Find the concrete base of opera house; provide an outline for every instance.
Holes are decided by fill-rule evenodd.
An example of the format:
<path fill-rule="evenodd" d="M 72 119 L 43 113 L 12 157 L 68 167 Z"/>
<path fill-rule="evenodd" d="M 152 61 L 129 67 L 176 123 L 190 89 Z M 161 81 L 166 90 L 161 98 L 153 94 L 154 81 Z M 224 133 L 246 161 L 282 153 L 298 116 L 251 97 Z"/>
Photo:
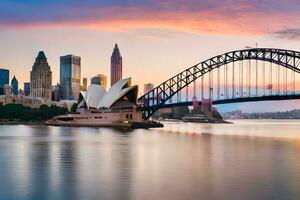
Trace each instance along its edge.
<path fill-rule="evenodd" d="M 120 122 L 97 124 L 81 124 L 72 122 L 64 123 L 60 123 L 53 120 L 48 120 L 46 123 L 46 125 L 55 126 L 60 126 L 79 127 L 92 127 L 97 128 L 106 127 L 110 128 L 129 129 L 136 129 L 143 128 L 141 129 L 154 128 L 161 128 L 165 126 L 161 123 L 154 121 L 135 122 Z"/>
<path fill-rule="evenodd" d="M 142 120 L 142 112 L 138 110 L 136 106 L 133 106 L 128 108 L 110 109 L 99 109 L 101 110 L 93 109 L 95 110 L 87 109 L 81 109 L 80 113 L 64 115 L 55 117 L 45 123 L 48 125 L 59 126 L 85 127 L 101 127 L 124 128 L 149 128 L 164 127 L 161 123 L 149 120 Z"/>

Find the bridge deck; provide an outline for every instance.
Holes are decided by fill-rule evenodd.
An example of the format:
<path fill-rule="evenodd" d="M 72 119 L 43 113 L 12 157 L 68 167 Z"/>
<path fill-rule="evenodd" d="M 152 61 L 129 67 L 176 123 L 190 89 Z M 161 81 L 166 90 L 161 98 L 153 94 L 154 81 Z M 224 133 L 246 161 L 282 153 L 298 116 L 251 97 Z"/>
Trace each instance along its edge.
<path fill-rule="evenodd" d="M 300 99 L 300 94 L 292 94 L 290 95 L 275 95 L 269 96 L 251 97 L 236 98 L 232 99 L 216 100 L 213 101 L 213 105 L 228 104 L 235 103 L 250 102 L 269 101 L 274 101 L 293 100 Z M 169 108 L 181 106 L 189 106 L 193 105 L 193 102 L 191 101 L 187 101 L 189 102 L 181 102 L 169 104 L 164 104 L 157 106 L 148 106 L 147 109 L 156 108 L 158 109 L 163 108 Z M 200 105 L 203 103 L 200 101 L 199 100 L 198 105 Z"/>

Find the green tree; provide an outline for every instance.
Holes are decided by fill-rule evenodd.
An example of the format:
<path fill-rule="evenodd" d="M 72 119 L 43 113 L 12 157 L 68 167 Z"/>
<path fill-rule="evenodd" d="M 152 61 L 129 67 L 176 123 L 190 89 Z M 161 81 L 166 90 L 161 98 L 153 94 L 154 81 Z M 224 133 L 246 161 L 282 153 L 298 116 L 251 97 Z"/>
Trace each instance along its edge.
<path fill-rule="evenodd" d="M 26 111 L 26 107 L 20 104 L 7 104 L 1 108 L 1 112 L 2 118 L 9 119 L 9 120 L 20 119 L 24 118 Z"/>
<path fill-rule="evenodd" d="M 76 103 L 74 103 L 71 108 L 71 113 L 76 113 L 78 106 L 78 104 Z"/>
<path fill-rule="evenodd" d="M 26 107 L 20 104 L 8 104 L 1 107 L 0 108 L 0 118 L 5 119 L 11 120 L 32 121 L 42 121 L 50 119 L 58 115 L 62 115 L 67 113 L 67 109 L 65 108 L 58 107 L 54 105 L 50 107 L 46 105 L 41 105 L 39 109 L 35 108 Z"/>

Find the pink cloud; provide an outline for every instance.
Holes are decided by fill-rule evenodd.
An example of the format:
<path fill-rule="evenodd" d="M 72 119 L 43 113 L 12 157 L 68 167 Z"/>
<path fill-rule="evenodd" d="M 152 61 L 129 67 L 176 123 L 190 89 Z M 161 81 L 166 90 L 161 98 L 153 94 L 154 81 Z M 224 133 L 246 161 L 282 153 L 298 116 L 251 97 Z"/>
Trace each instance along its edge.
<path fill-rule="evenodd" d="M 42 28 L 46 27 L 51 28 L 63 27 L 88 29 L 110 31 L 127 31 L 139 29 L 166 29 L 179 32 L 184 32 L 196 34 L 204 34 L 251 35 L 263 35 L 275 33 L 281 33 L 280 31 L 287 29 L 291 29 L 300 19 L 300 14 L 294 11 L 288 12 L 280 12 L 278 6 L 273 5 L 272 9 L 265 9 L 266 1 L 255 2 L 239 1 L 231 1 L 229 0 L 221 2 L 215 1 L 196 1 L 188 2 L 179 0 L 175 1 L 158 1 L 136 5 L 118 6 L 120 5 L 98 6 L 80 6 L 69 8 L 65 8 L 65 12 L 53 9 L 53 14 L 49 13 L 49 17 L 44 17 L 40 20 L 33 17 L 27 20 L 13 21 L 0 21 L 1 28 Z"/>

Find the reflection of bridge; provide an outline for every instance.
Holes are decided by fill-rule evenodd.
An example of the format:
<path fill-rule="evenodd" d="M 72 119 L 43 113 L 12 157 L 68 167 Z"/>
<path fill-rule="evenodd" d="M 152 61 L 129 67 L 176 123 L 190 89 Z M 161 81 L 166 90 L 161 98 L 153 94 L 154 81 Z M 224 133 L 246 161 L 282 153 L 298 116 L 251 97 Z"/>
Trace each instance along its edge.
<path fill-rule="evenodd" d="M 234 51 L 212 57 L 189 68 L 170 78 L 139 98 L 139 100 L 143 105 L 143 115 L 145 119 L 149 118 L 155 111 L 161 108 L 172 107 L 183 105 L 192 105 L 192 99 L 199 99 L 201 105 L 201 100 L 206 99 L 212 99 L 213 104 L 222 104 L 242 102 L 280 100 L 300 99 L 300 94 L 296 94 L 296 74 L 300 74 L 300 52 L 282 49 L 260 48 L 253 48 Z M 193 88 L 188 87 L 192 84 Z"/>

